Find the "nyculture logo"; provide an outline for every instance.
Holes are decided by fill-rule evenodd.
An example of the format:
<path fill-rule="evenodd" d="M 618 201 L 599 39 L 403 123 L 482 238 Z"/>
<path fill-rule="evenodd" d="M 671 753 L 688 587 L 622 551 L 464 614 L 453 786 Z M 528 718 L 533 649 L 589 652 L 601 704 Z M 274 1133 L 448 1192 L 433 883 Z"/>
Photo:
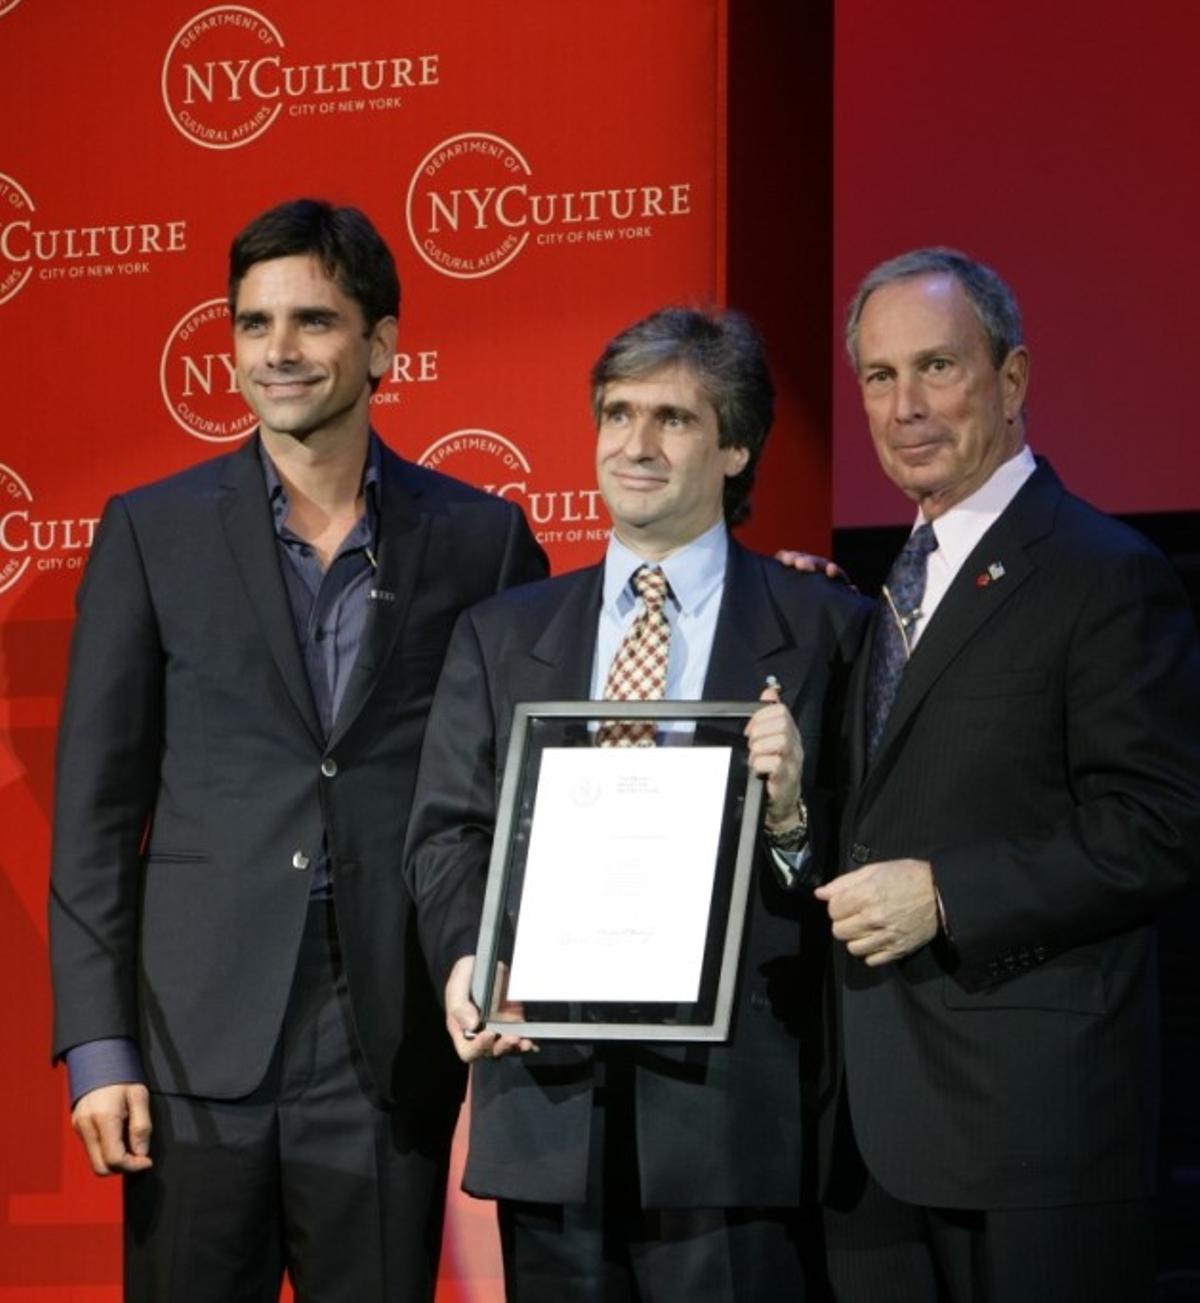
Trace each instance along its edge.
<path fill-rule="evenodd" d="M 473 484 L 491 494 L 520 502 L 540 544 L 595 542 L 608 537 L 607 518 L 598 488 L 534 488 L 534 471 L 527 456 L 515 441 L 486 428 L 467 428 L 449 432 L 427 447 L 417 459 L 420 465 L 443 472 Z"/>
<path fill-rule="evenodd" d="M 160 358 L 159 378 L 162 397 L 172 417 L 186 433 L 205 442 L 222 443 L 241 439 L 255 426 L 255 419 L 240 395 L 232 351 L 228 308 L 225 299 L 215 298 L 196 305 L 182 316 L 169 333 Z"/>
<path fill-rule="evenodd" d="M 206 443 L 229 443 L 245 437 L 255 426 L 257 420 L 243 400 L 238 384 L 227 300 L 216 297 L 197 304 L 182 315 L 169 332 L 159 360 L 159 388 L 169 414 L 184 432 Z M 373 407 L 399 404 L 406 385 L 438 383 L 438 349 L 395 353 L 390 369 L 370 399 Z"/>
<path fill-rule="evenodd" d="M 38 515 L 33 493 L 25 479 L 9 466 L 0 463 L 0 594 L 12 590 L 30 571 L 45 572 L 81 569 L 93 540 L 98 518 L 51 519 Z"/>
<path fill-rule="evenodd" d="M 158 255 L 186 252 L 187 221 L 180 219 L 165 221 L 69 224 L 43 219 L 29 193 L 13 178 L 0 172 L 0 305 L 14 298 L 33 277 L 43 281 L 81 281 L 147 274 Z"/>
<path fill-rule="evenodd" d="M 499 136 L 484 132 L 465 132 L 447 139 L 432 148 L 415 169 L 407 191 L 406 216 L 410 239 L 423 260 L 450 278 L 473 279 L 491 275 L 513 262 L 528 245 L 584 247 L 618 241 L 650 238 L 663 222 L 691 216 L 691 182 L 674 179 L 652 185 L 572 184 L 563 188 L 535 185 L 533 166 L 517 147 Z"/>
<path fill-rule="evenodd" d="M 20 292 L 33 274 L 34 269 L 29 258 L 23 256 L 24 250 L 15 256 L 8 251 L 10 232 L 31 231 L 35 206 L 27 191 L 13 178 L 0 173 L 0 305 L 6 302 Z"/>
<path fill-rule="evenodd" d="M 290 50 L 279 27 L 264 14 L 241 5 L 219 5 L 196 14 L 177 31 L 163 60 L 161 76 L 162 97 L 171 122 L 190 142 L 208 149 L 225 150 L 241 147 L 261 137 L 283 115 L 302 117 L 399 109 L 410 92 L 439 85 L 439 55 L 428 53 L 311 60 Z"/>

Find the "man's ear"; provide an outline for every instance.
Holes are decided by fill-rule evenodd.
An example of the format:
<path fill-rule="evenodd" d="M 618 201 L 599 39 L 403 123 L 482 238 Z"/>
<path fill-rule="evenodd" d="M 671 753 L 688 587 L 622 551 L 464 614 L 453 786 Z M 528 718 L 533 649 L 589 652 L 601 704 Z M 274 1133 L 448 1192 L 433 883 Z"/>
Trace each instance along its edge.
<path fill-rule="evenodd" d="M 1010 424 L 1019 416 L 1023 408 L 1028 387 L 1030 360 L 1027 348 L 1023 345 L 1019 345 L 1011 349 L 999 368 L 1004 391 L 1004 405 L 1006 418 Z"/>
<path fill-rule="evenodd" d="M 385 375 L 392 363 L 398 339 L 398 322 L 396 316 L 386 316 L 377 321 L 370 334 L 371 352 L 369 367 L 370 376 L 379 380 Z"/>

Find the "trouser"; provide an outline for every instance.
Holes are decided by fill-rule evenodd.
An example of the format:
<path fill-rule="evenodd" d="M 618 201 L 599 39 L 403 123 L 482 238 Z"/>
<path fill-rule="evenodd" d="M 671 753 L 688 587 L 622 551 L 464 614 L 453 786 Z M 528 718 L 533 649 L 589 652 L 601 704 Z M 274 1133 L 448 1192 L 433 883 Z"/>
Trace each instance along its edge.
<path fill-rule="evenodd" d="M 331 902 L 311 902 L 281 1035 L 265 1079 L 252 1095 L 232 1102 L 152 1094 L 152 1170 L 125 1178 L 126 1300 L 139 1303 L 275 1303 L 286 1268 L 299 1303 L 410 1303 L 433 1298 L 440 1243 L 448 1153 L 455 1112 L 454 1101 L 420 1134 L 377 1099 L 354 1039 Z"/>
<path fill-rule="evenodd" d="M 498 1203 L 507 1303 L 806 1303 L 824 1299 L 816 1209 L 812 1208 L 709 1208 L 645 1209 L 641 1208 L 632 1077 L 613 1055 L 598 1071 L 602 1079 L 593 1108 L 588 1164 L 587 1198 L 583 1204 L 555 1205 L 501 1199 Z"/>
<path fill-rule="evenodd" d="M 824 1212 L 826 1256 L 835 1299 L 842 1303 L 1145 1303 L 1152 1298 L 1154 1266 L 1152 1209 L 1147 1199 L 1041 1208 L 949 1209 L 910 1205 L 890 1195 L 871 1176 L 858 1152 L 846 1113 L 839 1118 L 836 1152 L 837 1188 Z"/>

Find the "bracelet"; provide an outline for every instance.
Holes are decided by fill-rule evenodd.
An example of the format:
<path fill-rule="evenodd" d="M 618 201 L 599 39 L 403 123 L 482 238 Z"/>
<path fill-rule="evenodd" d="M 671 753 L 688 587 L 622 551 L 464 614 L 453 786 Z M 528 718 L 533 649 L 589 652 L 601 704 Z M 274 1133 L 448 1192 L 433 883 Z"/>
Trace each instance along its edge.
<path fill-rule="evenodd" d="M 796 852 L 803 848 L 808 838 L 808 811 L 802 796 L 797 798 L 796 812 L 799 820 L 797 825 L 784 831 L 775 831 L 764 827 L 764 833 L 767 843 L 772 849 L 784 852 Z"/>

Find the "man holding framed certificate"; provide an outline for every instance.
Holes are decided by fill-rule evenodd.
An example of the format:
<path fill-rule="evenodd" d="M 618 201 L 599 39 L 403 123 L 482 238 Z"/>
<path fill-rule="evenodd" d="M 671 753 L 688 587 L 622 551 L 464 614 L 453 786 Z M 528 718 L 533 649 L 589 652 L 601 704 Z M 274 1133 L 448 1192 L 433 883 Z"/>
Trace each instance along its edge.
<path fill-rule="evenodd" d="M 756 466 L 774 413 L 772 387 L 758 335 L 741 316 L 666 308 L 611 340 L 592 372 L 599 486 L 614 524 L 603 564 L 523 588 L 469 610 L 456 627 L 430 718 L 406 859 L 423 943 L 436 983 L 445 985 L 448 1029 L 462 1058 L 473 1061 L 471 1139 L 464 1184 L 472 1194 L 497 1198 L 508 1293 L 523 1303 L 663 1299 L 702 1303 L 797 1303 L 814 1264 L 806 1251 L 801 1081 L 816 1057 L 822 945 L 820 928 L 801 929 L 812 907 L 801 889 L 831 827 L 818 751 L 862 632 L 865 603 L 823 577 L 795 573 L 739 547 L 728 533 L 746 514 Z M 740 762 L 761 781 L 762 825 L 753 835 L 726 1037 L 693 1042 L 664 1014 L 663 1031 L 617 1041 L 588 1034 L 587 1013 L 566 1039 L 532 1039 L 487 1028 L 469 994 L 493 841 L 527 837 L 524 896 L 553 901 L 570 922 L 559 935 L 544 925 L 521 980 L 540 1002 L 554 991 L 553 945 L 599 934 L 614 943 L 614 969 L 637 951 L 636 928 L 621 926 L 620 898 L 660 901 L 637 918 L 666 936 L 671 902 L 690 909 L 700 896 L 719 925 L 723 899 L 717 888 L 661 894 L 653 842 L 660 827 L 665 847 L 698 845 L 696 873 L 708 873 L 728 813 L 708 806 L 736 788 L 719 759 L 698 754 L 684 767 L 657 762 L 570 760 L 588 747 L 684 744 L 702 753 L 706 703 L 763 702 L 734 728 L 745 736 Z M 625 708 L 597 704 L 591 720 L 576 721 L 575 752 L 557 745 L 540 750 L 525 787 L 538 795 L 537 820 L 528 817 L 512 773 L 502 775 L 518 704 L 650 702 Z M 600 963 L 578 964 L 560 1008 L 576 1012 L 605 987 L 603 951 Z M 577 890 L 555 896 L 554 863 L 575 870 L 582 859 L 595 863 L 602 887 L 584 875 Z M 612 811 L 602 857 L 593 853 L 603 822 L 583 817 L 596 800 Z M 616 861 L 613 821 L 635 844 Z M 680 720 L 652 703 L 697 702 Z M 546 813 L 547 801 L 577 804 L 579 815 Z M 589 929 L 588 922 L 609 909 L 616 925 Z M 672 964 L 677 951 L 664 945 L 653 954 Z M 585 890 L 594 906 L 571 908 Z"/>

